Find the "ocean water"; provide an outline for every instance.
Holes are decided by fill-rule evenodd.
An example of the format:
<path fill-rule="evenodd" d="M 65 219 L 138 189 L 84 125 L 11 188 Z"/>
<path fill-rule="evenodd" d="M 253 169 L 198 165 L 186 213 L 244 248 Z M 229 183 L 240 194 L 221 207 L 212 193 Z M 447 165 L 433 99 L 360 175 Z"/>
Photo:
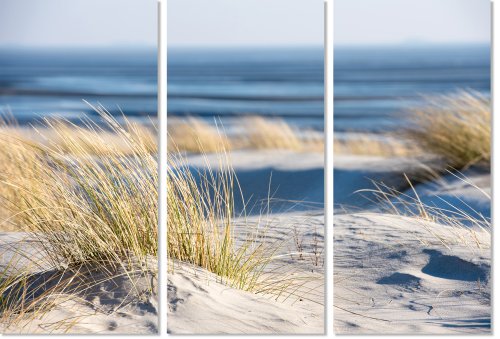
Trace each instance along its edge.
<path fill-rule="evenodd" d="M 0 51 L 0 110 L 12 113 L 20 123 L 30 123 L 44 116 L 60 116 L 76 121 L 84 114 L 95 115 L 94 111 L 83 99 L 94 105 L 99 103 L 106 107 L 112 114 L 119 116 L 123 113 L 130 117 L 146 118 L 157 114 L 157 50 L 100 49 L 70 50 L 4 49 Z"/>
<path fill-rule="evenodd" d="M 335 47 L 334 64 L 334 131 L 339 132 L 355 131 L 360 132 L 383 132 L 397 129 L 406 123 L 406 108 L 422 104 L 422 96 L 453 93 L 465 89 L 475 90 L 485 94 L 490 94 L 490 49 L 488 45 L 437 46 L 403 47 Z"/>
<path fill-rule="evenodd" d="M 212 121 L 218 116 L 222 121 L 245 115 L 257 115 L 279 117 L 294 125 L 322 130 L 324 114 L 324 53 L 322 48 L 214 49 L 173 49 L 168 50 L 168 116 L 196 116 Z"/>
<path fill-rule="evenodd" d="M 168 111 L 171 116 L 200 116 L 212 121 L 214 117 L 230 118 L 248 114 L 282 117 L 292 124 L 323 130 L 324 104 L 324 69 L 322 48 L 276 49 L 183 49 L 170 49 L 168 56 Z M 102 103 L 112 114 L 139 117 L 157 116 L 157 59 L 155 50 L 58 50 L 2 49 L 0 53 L 0 110 L 12 113 L 21 123 L 30 122 L 42 116 L 57 115 L 72 119 L 94 112 L 83 100 L 93 104 Z M 405 123 L 405 108 L 421 103 L 422 95 L 452 93 L 461 89 L 472 89 L 488 94 L 490 90 L 490 48 L 484 45 L 464 46 L 434 46 L 381 48 L 367 47 L 349 48 L 335 47 L 335 105 L 334 124 L 336 132 L 349 131 L 379 132 L 396 129 Z"/>

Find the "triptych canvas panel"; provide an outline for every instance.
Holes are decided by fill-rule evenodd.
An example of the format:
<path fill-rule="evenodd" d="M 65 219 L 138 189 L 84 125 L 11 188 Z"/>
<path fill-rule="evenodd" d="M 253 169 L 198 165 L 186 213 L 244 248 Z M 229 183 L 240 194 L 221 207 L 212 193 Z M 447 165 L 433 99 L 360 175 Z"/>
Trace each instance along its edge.
<path fill-rule="evenodd" d="M 492 330 L 492 206 L 491 3 L 486 0 L 166 0 L 3 0 L 0 4 L 0 328 L 2 334 L 134 334 L 139 335 L 224 334 L 487 334 Z"/>
<path fill-rule="evenodd" d="M 334 92 L 334 245 L 334 328 L 337 333 L 350 334 L 477 334 L 490 332 L 491 324 L 491 158 L 490 1 L 398 1 L 336 0 L 334 19 Z"/>

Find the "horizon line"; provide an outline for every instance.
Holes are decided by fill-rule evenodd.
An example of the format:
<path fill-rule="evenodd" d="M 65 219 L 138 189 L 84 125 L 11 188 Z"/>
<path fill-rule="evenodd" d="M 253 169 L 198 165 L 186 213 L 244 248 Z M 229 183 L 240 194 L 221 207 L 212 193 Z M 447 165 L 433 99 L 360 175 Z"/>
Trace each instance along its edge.
<path fill-rule="evenodd" d="M 427 41 L 417 41 L 415 42 L 391 42 L 375 43 L 371 42 L 361 43 L 334 43 L 334 48 L 359 47 L 417 47 L 440 46 L 459 46 L 482 45 L 486 45 L 491 46 L 492 42 L 490 41 L 451 41 L 447 42 Z"/>

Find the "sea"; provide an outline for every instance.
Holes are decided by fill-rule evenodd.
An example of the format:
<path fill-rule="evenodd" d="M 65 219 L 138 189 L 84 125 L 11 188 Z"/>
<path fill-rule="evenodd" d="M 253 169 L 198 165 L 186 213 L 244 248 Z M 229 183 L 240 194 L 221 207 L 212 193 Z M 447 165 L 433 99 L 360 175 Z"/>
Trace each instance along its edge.
<path fill-rule="evenodd" d="M 324 103 L 324 52 L 322 47 L 298 47 L 294 48 L 179 49 L 168 48 L 168 115 L 179 117 L 196 116 L 211 122 L 249 115 L 258 115 L 282 118 L 293 124 L 323 131 Z M 102 104 L 112 115 L 145 118 L 157 115 L 157 50 L 133 49 L 18 49 L 0 49 L 0 111 L 13 115 L 21 123 L 30 123 L 45 116 L 59 116 L 71 120 L 77 120 L 86 115 L 97 115 L 91 105 Z"/>
<path fill-rule="evenodd" d="M 282 118 L 292 125 L 319 130 L 324 129 L 324 51 L 322 47 L 295 47 L 291 48 L 240 48 L 168 49 L 168 115 L 174 117 L 196 116 L 211 122 L 220 119 L 224 121 L 247 115 L 258 115 Z M 45 116 L 61 116 L 75 121 L 85 115 L 97 115 L 90 105 L 102 104 L 111 114 L 145 119 L 157 116 L 157 51 L 153 49 L 85 49 L 62 50 L 24 49 L 0 49 L 0 112 L 12 114 L 21 123 L 28 123 Z M 420 104 L 426 95 L 449 94 L 466 88 L 490 95 L 490 47 L 486 45 L 431 45 L 421 46 L 335 47 L 334 64 L 334 130 L 339 133 L 352 131 L 377 133 L 397 129 L 405 124 L 405 115 L 408 108 Z"/>
<path fill-rule="evenodd" d="M 91 105 L 102 105 L 112 114 L 118 117 L 124 115 L 139 119 L 147 119 L 157 116 L 157 51 L 153 49 L 104 48 L 100 49 L 55 49 L 5 48 L 0 50 L 0 113 L 15 117 L 19 124 L 33 123 L 44 117 L 60 117 L 77 122 L 84 116 L 98 117 Z"/>
<path fill-rule="evenodd" d="M 256 115 L 283 119 L 292 125 L 322 131 L 324 127 L 324 51 L 322 47 L 295 47 L 293 48 L 220 48 L 216 49 L 172 48 L 168 50 L 168 115 L 177 117 L 194 116 L 210 121 L 219 120 L 226 121 L 247 115 Z"/>
<path fill-rule="evenodd" d="M 490 95 L 490 69 L 491 65 L 489 45 L 468 45 L 381 46 L 357 47 L 335 46 L 334 55 L 334 131 L 338 133 L 349 132 L 360 132 L 377 133 L 393 131 L 407 124 L 407 109 L 423 105 L 426 96 L 454 94 L 462 90 L 473 90 L 486 95 Z"/>

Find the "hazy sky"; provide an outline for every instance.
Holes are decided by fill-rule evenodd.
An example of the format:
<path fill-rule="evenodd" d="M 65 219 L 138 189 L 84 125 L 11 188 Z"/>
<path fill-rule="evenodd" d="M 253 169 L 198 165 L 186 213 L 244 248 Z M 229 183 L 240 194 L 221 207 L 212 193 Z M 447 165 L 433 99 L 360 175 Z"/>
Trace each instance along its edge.
<path fill-rule="evenodd" d="M 47 47 L 120 45 L 127 46 L 156 46 L 157 38 L 157 0 L 0 0 L 0 46 L 10 45 L 23 46 L 43 46 Z"/>
<path fill-rule="evenodd" d="M 490 0 L 334 0 L 334 40 L 336 45 L 359 44 L 437 43 L 451 43 L 488 42 L 490 38 Z"/>
<path fill-rule="evenodd" d="M 167 0 L 167 40 L 169 46 L 237 46 L 314 45 L 323 45 L 323 6 L 323 0 Z"/>

